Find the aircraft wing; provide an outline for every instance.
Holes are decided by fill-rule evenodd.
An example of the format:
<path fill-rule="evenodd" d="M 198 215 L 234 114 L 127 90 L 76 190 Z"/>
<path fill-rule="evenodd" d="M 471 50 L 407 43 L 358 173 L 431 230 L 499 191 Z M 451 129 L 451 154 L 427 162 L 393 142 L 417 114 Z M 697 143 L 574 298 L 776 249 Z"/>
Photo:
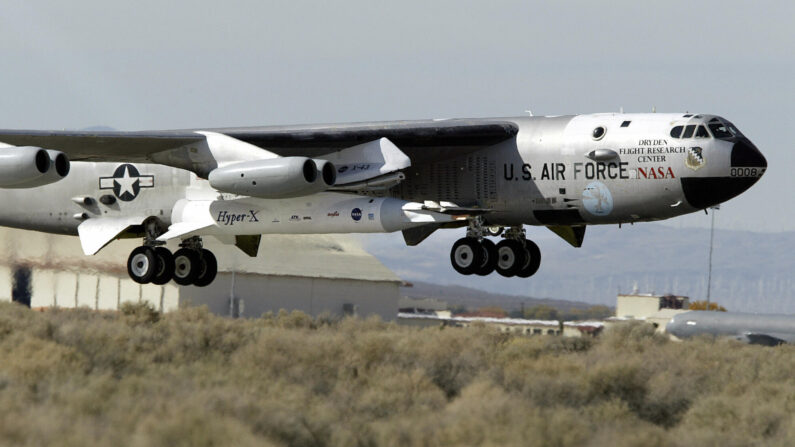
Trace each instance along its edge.
<path fill-rule="evenodd" d="M 511 138 L 517 134 L 518 126 L 511 121 L 495 119 L 453 119 L 415 121 L 289 126 L 129 132 L 107 131 L 54 131 L 0 130 L 0 142 L 18 146 L 34 146 L 64 151 L 73 161 L 150 162 L 191 170 L 203 177 L 221 162 L 209 142 L 210 138 L 207 134 L 222 135 L 245 146 L 245 150 L 237 151 L 236 159 L 227 159 L 223 161 L 243 161 L 256 156 L 257 149 L 283 156 L 297 156 L 316 157 L 384 138 L 388 139 L 416 163 L 442 160 L 480 149 Z"/>

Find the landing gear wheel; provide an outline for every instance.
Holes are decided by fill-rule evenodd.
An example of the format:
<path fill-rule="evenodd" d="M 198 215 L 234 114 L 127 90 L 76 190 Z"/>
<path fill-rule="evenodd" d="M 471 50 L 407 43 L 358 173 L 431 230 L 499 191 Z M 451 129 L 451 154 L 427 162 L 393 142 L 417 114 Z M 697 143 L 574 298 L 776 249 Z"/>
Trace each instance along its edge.
<path fill-rule="evenodd" d="M 518 277 L 527 278 L 531 276 L 537 272 L 540 266 L 541 260 L 541 253 L 539 248 L 532 240 L 525 240 L 524 242 L 527 258 L 522 268 L 517 275 Z"/>
<path fill-rule="evenodd" d="M 217 274 L 217 261 L 215 256 L 208 250 L 202 249 L 200 253 L 201 260 L 198 274 L 193 283 L 195 286 L 204 287 L 210 284 L 215 278 Z"/>
<path fill-rule="evenodd" d="M 497 257 L 498 255 L 496 270 L 500 275 L 507 277 L 511 277 L 516 275 L 521 270 L 525 263 L 527 257 L 523 244 L 513 239 L 506 239 L 497 244 Z"/>
<path fill-rule="evenodd" d="M 476 272 L 482 263 L 483 251 L 476 238 L 462 238 L 455 242 L 452 248 L 450 256 L 452 265 L 457 272 L 466 275 L 470 275 Z"/>
<path fill-rule="evenodd" d="M 483 252 L 483 259 L 476 273 L 478 275 L 485 276 L 493 272 L 496 267 L 498 258 L 496 246 L 493 242 L 487 239 L 483 239 L 481 242 L 481 248 Z"/>
<path fill-rule="evenodd" d="M 147 246 L 141 246 L 133 250 L 128 258 L 127 267 L 128 273 L 132 280 L 140 284 L 146 284 L 152 281 L 157 269 L 158 260 L 153 249 Z"/>
<path fill-rule="evenodd" d="M 201 268 L 201 262 L 198 251 L 186 248 L 181 248 L 174 255 L 174 261 L 175 265 L 173 277 L 174 282 L 180 285 L 189 285 L 194 283 L 200 272 Z"/>
<path fill-rule="evenodd" d="M 158 262 L 157 261 L 156 271 L 151 281 L 153 284 L 160 285 L 168 283 L 173 278 L 175 264 L 173 254 L 166 247 L 155 247 L 154 252 Z"/>

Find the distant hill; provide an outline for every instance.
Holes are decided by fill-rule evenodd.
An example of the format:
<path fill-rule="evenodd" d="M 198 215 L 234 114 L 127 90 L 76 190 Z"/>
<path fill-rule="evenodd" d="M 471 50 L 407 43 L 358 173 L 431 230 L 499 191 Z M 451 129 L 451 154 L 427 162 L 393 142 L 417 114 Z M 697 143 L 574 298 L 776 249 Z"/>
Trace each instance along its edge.
<path fill-rule="evenodd" d="M 538 305 L 547 305 L 562 311 L 569 311 L 576 308 L 581 309 L 591 307 L 591 303 L 576 301 L 536 298 L 528 296 L 501 294 L 467 287 L 435 284 L 423 282 L 415 282 L 401 288 L 401 295 L 413 298 L 434 298 L 446 301 L 451 306 L 462 305 L 470 309 L 475 309 L 489 305 L 499 306 L 506 310 L 513 310 L 518 309 L 523 305 L 527 308 Z"/>
<path fill-rule="evenodd" d="M 588 228 L 583 247 L 573 248 L 544 228 L 528 228 L 528 236 L 540 245 L 543 259 L 539 272 L 530 279 L 504 278 L 496 274 L 484 277 L 458 275 L 450 266 L 449 251 L 454 241 L 463 235 L 463 231 L 439 231 L 417 247 L 406 247 L 400 234 L 363 236 L 366 248 L 406 281 L 477 288 L 492 293 L 584 302 L 614 306 L 617 292 L 629 292 L 636 286 L 640 292 L 673 293 L 700 300 L 706 298 L 710 231 L 706 229 L 687 228 L 679 229 L 658 224 L 647 223 L 630 226 L 594 226 Z M 742 231 L 715 230 L 711 298 L 731 310 L 740 311 L 795 314 L 795 232 L 761 233 Z"/>

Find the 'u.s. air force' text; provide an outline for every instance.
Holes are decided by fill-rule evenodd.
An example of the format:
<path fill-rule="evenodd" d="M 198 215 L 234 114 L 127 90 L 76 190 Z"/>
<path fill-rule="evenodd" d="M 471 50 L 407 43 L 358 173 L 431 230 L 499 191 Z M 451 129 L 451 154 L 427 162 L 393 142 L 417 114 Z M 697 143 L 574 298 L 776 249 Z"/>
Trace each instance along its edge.
<path fill-rule="evenodd" d="M 534 175 L 532 166 L 526 163 L 521 165 L 520 170 L 515 170 L 514 163 L 508 163 L 504 164 L 504 180 L 567 180 L 566 176 L 571 174 L 573 180 L 584 178 L 589 180 L 596 179 L 630 179 L 628 162 L 576 162 L 571 165 L 571 170 L 567 173 L 567 166 L 563 163 L 544 163 L 540 169 L 540 176 Z"/>

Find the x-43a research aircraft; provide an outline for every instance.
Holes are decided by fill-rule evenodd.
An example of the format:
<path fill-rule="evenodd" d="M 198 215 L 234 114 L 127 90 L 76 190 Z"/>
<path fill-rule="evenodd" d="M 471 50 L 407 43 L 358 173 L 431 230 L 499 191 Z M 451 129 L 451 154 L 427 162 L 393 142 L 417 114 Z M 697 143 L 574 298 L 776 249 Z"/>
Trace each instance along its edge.
<path fill-rule="evenodd" d="M 407 245 L 417 245 L 437 229 L 464 228 L 467 234 L 453 245 L 449 259 L 460 274 L 530 277 L 538 270 L 541 258 L 538 246 L 525 237 L 524 225 L 546 226 L 575 247 L 581 246 L 587 225 L 631 223 L 660 220 L 708 208 L 735 197 L 753 185 L 765 173 L 767 162 L 761 153 L 729 120 L 706 114 L 623 114 L 382 122 L 346 124 L 124 132 L 0 130 L 0 198 L 0 225 L 54 233 L 78 235 L 85 255 L 93 255 L 116 238 L 142 238 L 142 245 L 131 252 L 127 262 L 129 275 L 136 282 L 206 286 L 217 273 L 217 258 L 202 245 L 208 235 L 239 248 L 249 256 L 257 256 L 261 234 L 374 233 L 402 231 Z M 164 244 L 179 239 L 179 249 L 173 254 Z"/>

